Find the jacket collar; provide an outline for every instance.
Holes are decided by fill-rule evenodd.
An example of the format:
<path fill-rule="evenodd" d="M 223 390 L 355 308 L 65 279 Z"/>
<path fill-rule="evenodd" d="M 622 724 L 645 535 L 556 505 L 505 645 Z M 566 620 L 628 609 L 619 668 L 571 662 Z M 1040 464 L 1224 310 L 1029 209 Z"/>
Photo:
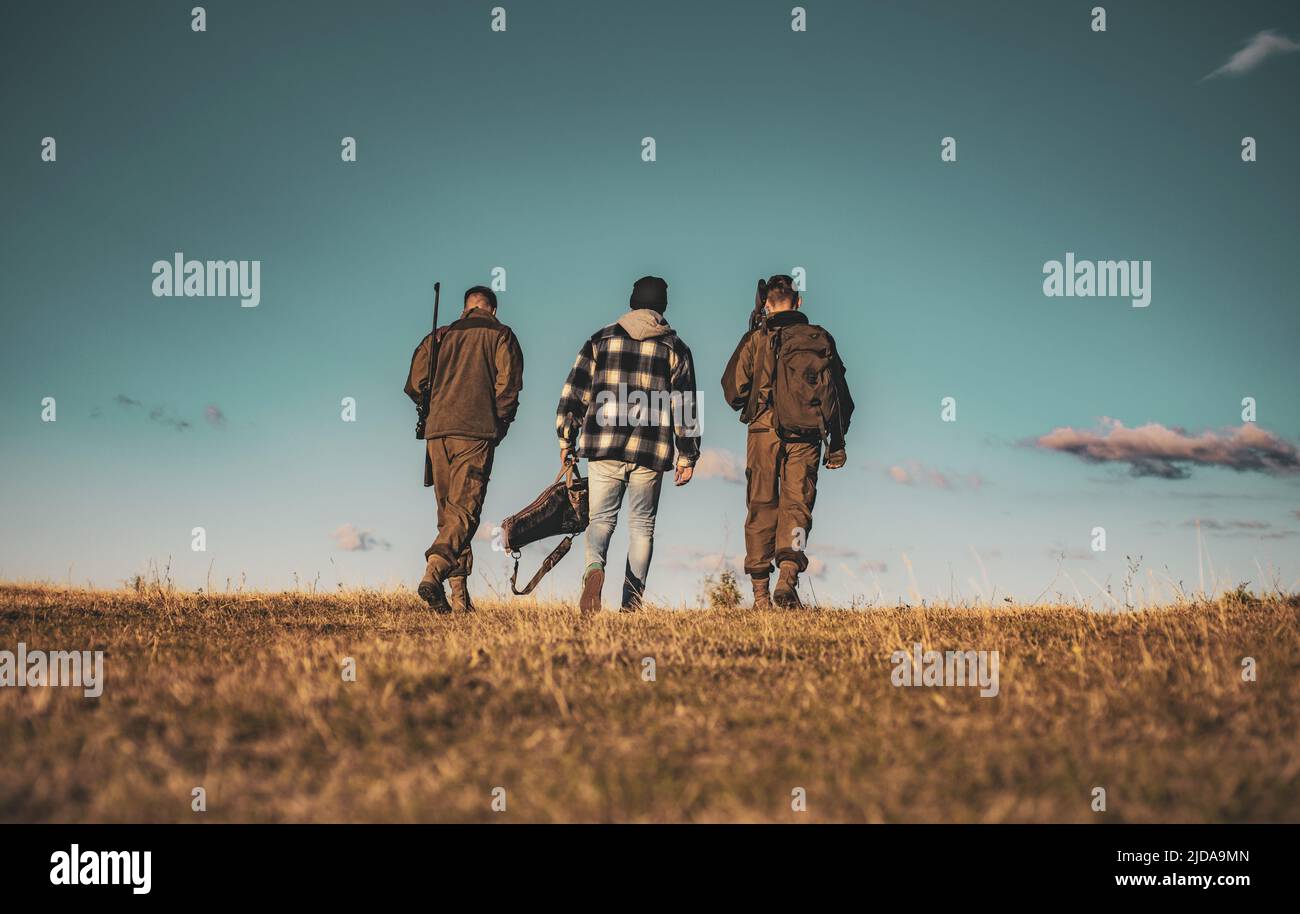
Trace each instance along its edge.
<path fill-rule="evenodd" d="M 485 319 L 496 322 L 497 318 L 490 308 L 479 306 L 472 306 L 464 309 L 459 319 L 472 318 L 476 318 Z"/>
<path fill-rule="evenodd" d="M 794 310 L 782 311 L 772 315 L 766 319 L 765 324 L 768 328 L 776 329 L 797 324 L 808 324 L 809 320 L 807 316 L 800 311 Z"/>

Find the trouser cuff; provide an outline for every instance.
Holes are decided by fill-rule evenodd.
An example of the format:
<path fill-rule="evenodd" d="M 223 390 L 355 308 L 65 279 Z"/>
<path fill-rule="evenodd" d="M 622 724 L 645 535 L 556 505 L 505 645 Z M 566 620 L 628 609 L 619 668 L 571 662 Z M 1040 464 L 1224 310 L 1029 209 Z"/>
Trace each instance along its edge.
<path fill-rule="evenodd" d="M 792 563 L 796 565 L 798 571 L 801 573 L 805 571 L 808 565 L 808 557 L 804 551 L 790 549 L 778 551 L 776 558 L 778 566 L 785 563 Z"/>

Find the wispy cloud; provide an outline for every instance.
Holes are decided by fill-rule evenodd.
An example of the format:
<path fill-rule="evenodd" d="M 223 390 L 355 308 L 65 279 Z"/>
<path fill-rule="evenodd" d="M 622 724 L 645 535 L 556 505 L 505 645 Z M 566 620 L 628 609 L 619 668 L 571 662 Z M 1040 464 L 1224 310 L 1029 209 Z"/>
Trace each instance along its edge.
<path fill-rule="evenodd" d="M 673 555 L 665 564 L 669 569 L 700 574 L 716 574 L 722 571 L 729 570 L 738 575 L 743 575 L 744 556 L 740 554 L 727 554 L 717 551 L 709 552 L 679 545 L 675 545 L 669 548 Z"/>
<path fill-rule="evenodd" d="M 695 466 L 693 478 L 700 479 L 718 478 L 731 483 L 743 483 L 745 479 L 744 464 L 741 458 L 727 450 L 714 448 L 704 448 Z"/>
<path fill-rule="evenodd" d="M 332 534 L 338 548 L 345 551 L 368 551 L 378 548 L 386 550 L 390 549 L 391 545 L 388 541 L 376 538 L 370 531 L 359 529 L 351 523 L 345 523 L 337 528 Z"/>
<path fill-rule="evenodd" d="M 192 423 L 187 420 L 169 415 L 165 409 L 160 406 L 156 406 L 149 411 L 148 418 L 152 421 L 160 425 L 173 428 L 179 431 L 185 431 L 192 427 Z"/>
<path fill-rule="evenodd" d="M 890 466 L 886 472 L 890 479 L 901 485 L 926 487 L 946 491 L 962 489 L 980 490 L 984 483 L 983 477 L 977 473 L 960 474 L 935 468 L 916 460 L 910 460 Z"/>
<path fill-rule="evenodd" d="M 1226 536 L 1247 537 L 1263 539 L 1287 539 L 1298 535 L 1296 531 L 1278 528 L 1269 522 L 1254 520 L 1220 520 L 1212 518 L 1189 519 L 1183 523 L 1183 527 L 1195 527 L 1199 524 L 1200 528 L 1217 536 Z"/>
<path fill-rule="evenodd" d="M 225 426 L 227 421 L 224 413 L 218 405 L 210 404 L 205 408 L 204 415 L 206 421 L 215 428 L 221 428 Z"/>
<path fill-rule="evenodd" d="M 1190 435 L 1184 429 L 1152 423 L 1129 429 L 1117 420 L 1104 417 L 1099 430 L 1080 430 L 1063 426 L 1030 442 L 1037 448 L 1070 454 L 1090 463 L 1128 463 L 1131 476 L 1170 479 L 1188 479 L 1190 466 L 1215 466 L 1242 472 L 1258 472 L 1273 475 L 1300 473 L 1300 454 L 1294 445 L 1252 423 L 1245 423 L 1239 427 Z"/>
<path fill-rule="evenodd" d="M 1267 59 L 1274 56 L 1294 52 L 1300 50 L 1300 44 L 1272 29 L 1261 31 L 1246 41 L 1243 47 L 1231 56 L 1222 66 L 1203 77 L 1202 81 L 1219 76 L 1241 76 L 1255 69 Z"/>
<path fill-rule="evenodd" d="M 857 558 L 860 554 L 860 550 L 854 547 L 831 544 L 822 545 L 820 544 L 814 549 L 810 544 L 809 551 L 813 551 L 822 556 L 842 558 Z"/>
<path fill-rule="evenodd" d="M 856 562 L 859 569 L 864 572 L 870 571 L 883 572 L 887 570 L 887 563 L 871 560 L 858 561 L 862 554 L 860 549 L 831 543 L 823 544 L 809 543 L 807 548 L 808 564 L 806 572 L 810 577 L 821 578 L 826 573 L 828 560 L 835 560 L 837 566 L 842 570 L 848 568 L 850 576 L 854 574 L 851 563 Z"/>
<path fill-rule="evenodd" d="M 1259 530 L 1268 529 L 1271 525 L 1267 522 L 1251 520 L 1247 521 L 1222 521 L 1211 518 L 1198 520 L 1203 529 L 1219 531 L 1240 529 L 1253 530 Z M 1198 519 L 1191 519 L 1184 522 L 1183 527 L 1196 527 Z"/>
<path fill-rule="evenodd" d="M 1053 559 L 1076 561 L 1095 561 L 1098 555 L 1088 549 L 1068 547 L 1058 542 L 1046 550 L 1044 554 Z"/>
<path fill-rule="evenodd" d="M 677 571 L 703 575 L 712 575 L 729 570 L 741 578 L 748 578 L 744 569 L 744 555 L 740 553 L 726 553 L 716 550 L 711 551 L 675 543 L 669 547 L 670 557 L 663 563 L 667 568 Z M 805 573 L 810 577 L 821 579 L 829 568 L 828 560 L 837 560 L 837 566 L 842 568 L 850 567 L 845 560 L 856 560 L 861 554 L 858 549 L 831 544 L 817 546 L 810 544 L 807 551 L 808 564 Z M 886 563 L 872 560 L 864 560 L 856 564 L 860 571 L 885 572 L 888 567 Z"/>
<path fill-rule="evenodd" d="M 154 406 L 148 410 L 147 416 L 150 421 L 165 427 L 173 428 L 180 432 L 191 428 L 192 424 L 189 420 L 173 416 L 163 406 Z M 114 397 L 114 402 L 127 409 L 131 410 L 144 408 L 143 402 L 120 393 Z"/>

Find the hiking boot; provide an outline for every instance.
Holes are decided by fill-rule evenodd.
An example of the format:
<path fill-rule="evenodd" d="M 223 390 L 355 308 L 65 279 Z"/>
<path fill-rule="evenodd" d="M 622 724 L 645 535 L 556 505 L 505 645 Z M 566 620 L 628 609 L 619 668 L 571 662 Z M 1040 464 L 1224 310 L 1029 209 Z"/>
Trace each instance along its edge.
<path fill-rule="evenodd" d="M 761 577 L 751 576 L 751 582 L 753 589 L 753 609 L 757 611 L 768 611 L 772 609 L 772 605 L 769 593 L 769 577 L 765 576 Z"/>
<path fill-rule="evenodd" d="M 797 592 L 797 588 L 799 572 L 797 566 L 792 562 L 783 562 L 780 566 L 780 573 L 772 595 L 772 601 L 779 607 L 787 609 L 796 609 L 802 607 Z"/>
<path fill-rule="evenodd" d="M 447 582 L 450 588 L 450 604 L 455 611 L 466 613 L 475 613 L 475 608 L 471 600 L 467 586 L 467 576 L 460 575 L 449 578 Z"/>
<path fill-rule="evenodd" d="M 437 613 L 451 613 L 451 608 L 446 599 L 444 588 L 438 577 L 439 569 L 435 568 L 433 557 L 428 557 L 426 569 L 417 589 L 418 595 Z"/>
<path fill-rule="evenodd" d="M 605 577 L 603 567 L 596 566 L 588 569 L 584 575 L 583 582 L 583 588 L 580 600 L 580 609 L 583 614 L 593 614 L 599 612 L 601 608 L 601 596 Z"/>
<path fill-rule="evenodd" d="M 417 593 L 436 613 L 447 614 L 452 612 L 452 607 L 448 604 L 443 586 L 440 582 L 433 580 L 421 580 Z"/>

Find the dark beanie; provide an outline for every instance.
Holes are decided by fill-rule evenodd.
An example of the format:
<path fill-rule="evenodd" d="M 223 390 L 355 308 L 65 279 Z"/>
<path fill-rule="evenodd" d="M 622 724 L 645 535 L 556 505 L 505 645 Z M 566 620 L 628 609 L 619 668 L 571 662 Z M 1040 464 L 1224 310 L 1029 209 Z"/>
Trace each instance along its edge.
<path fill-rule="evenodd" d="M 662 278 L 651 276 L 646 276 L 636 280 L 628 303 L 632 309 L 646 308 L 662 313 L 667 308 L 667 283 Z"/>

